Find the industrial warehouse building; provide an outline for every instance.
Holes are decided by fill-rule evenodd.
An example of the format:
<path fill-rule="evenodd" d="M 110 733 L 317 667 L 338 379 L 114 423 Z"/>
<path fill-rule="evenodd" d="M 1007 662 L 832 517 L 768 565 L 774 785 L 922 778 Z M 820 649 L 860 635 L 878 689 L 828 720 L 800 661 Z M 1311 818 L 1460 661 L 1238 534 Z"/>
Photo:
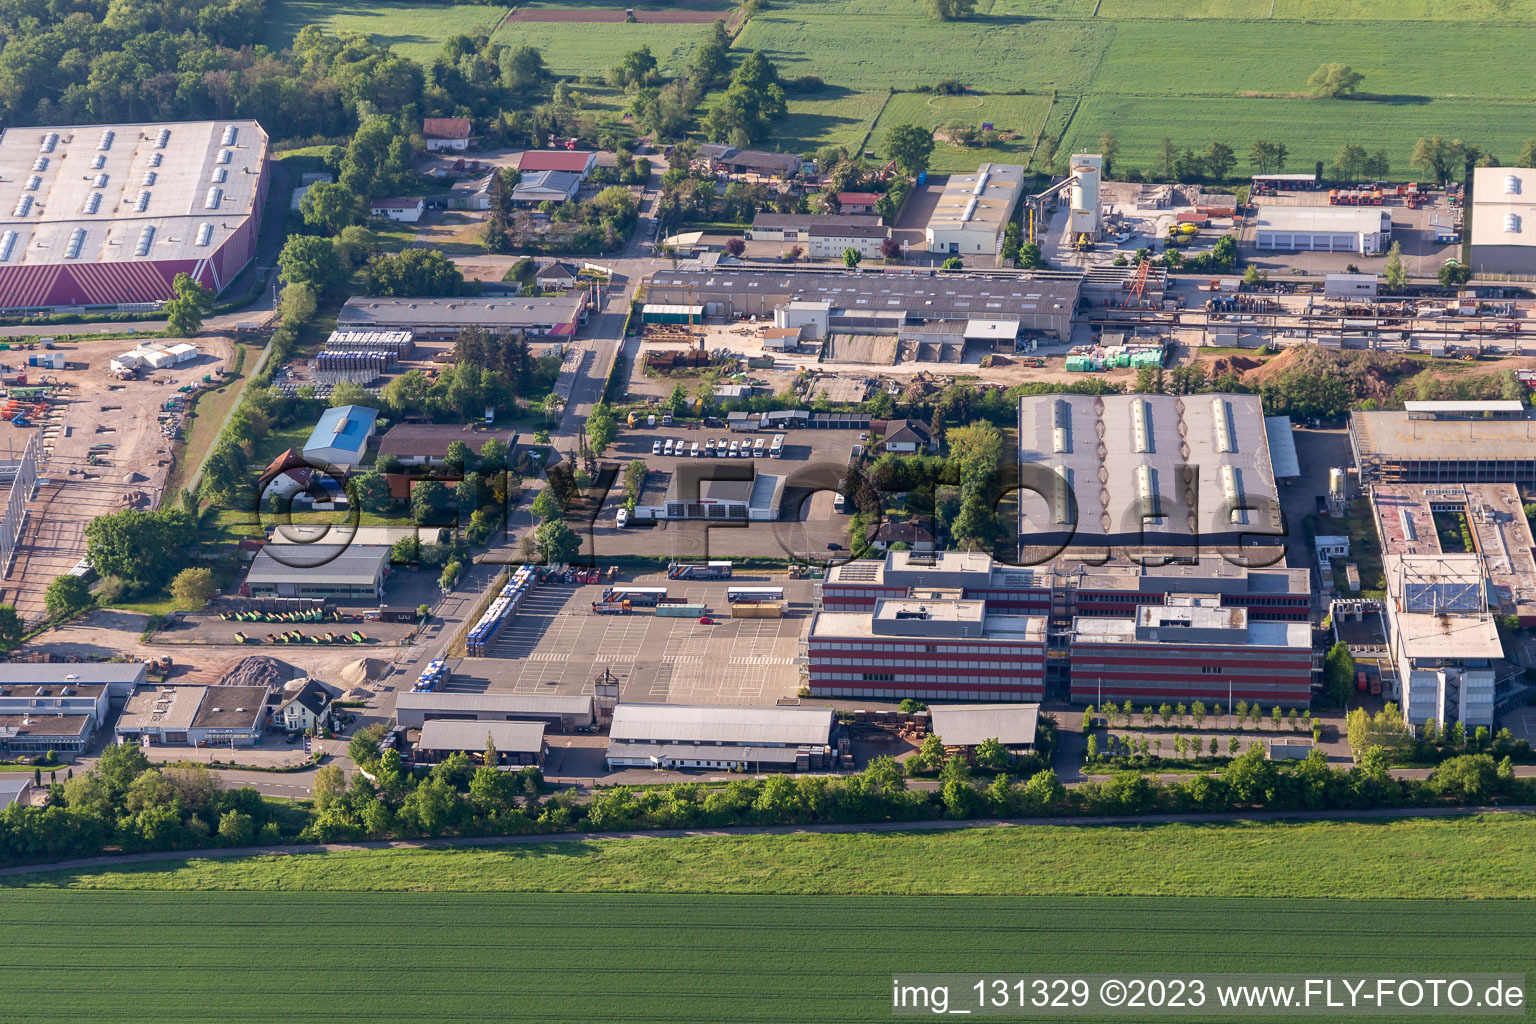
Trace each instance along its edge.
<path fill-rule="evenodd" d="M 300 597 L 343 601 L 377 603 L 383 598 L 390 548 L 382 545 L 317 544 L 268 544 L 257 553 L 241 587 L 241 595 L 252 597 Z"/>
<path fill-rule="evenodd" d="M 1309 705 L 1314 665 L 1310 625 L 1303 622 L 1256 621 L 1246 609 L 1224 606 L 1216 596 L 1169 595 L 1164 605 L 1142 605 L 1129 617 L 1078 617 L 1073 621 L 1070 645 L 1072 702 L 1100 704 L 1104 701 L 1197 700 L 1232 707 L 1236 700 L 1258 701 L 1265 707 L 1301 708 Z"/>
<path fill-rule="evenodd" d="M 104 685 L 110 698 L 125 698 L 146 680 L 147 668 L 143 662 L 20 663 L 21 662 L 0 663 L 0 689 L 10 690 L 9 699 L 18 700 L 28 699 L 29 688 L 64 686 L 80 689 L 87 686 Z"/>
<path fill-rule="evenodd" d="M 428 424 L 407 423 L 396 425 L 383 435 L 378 448 L 378 456 L 390 455 L 397 459 L 402 466 L 427 466 L 440 467 L 446 465 L 448 448 L 455 440 L 468 446 L 473 456 L 490 440 L 497 440 L 507 445 L 510 451 L 517 443 L 517 435 L 507 430 L 493 431 L 475 431 L 449 424 Z"/>
<path fill-rule="evenodd" d="M 815 614 L 803 646 L 807 683 L 814 695 L 832 697 L 943 700 L 1041 701 L 1043 693 L 1046 640 L 1046 618 L 991 612 L 985 601 L 961 599 L 957 590 L 917 588 L 912 597 L 879 600 L 871 613 L 821 611 Z"/>
<path fill-rule="evenodd" d="M 784 214 L 760 212 L 754 218 L 747 236 L 753 240 L 798 243 L 804 242 L 807 254 L 813 258 L 841 258 L 845 250 L 852 248 L 866 258 L 881 256 L 881 244 L 890 237 L 890 230 L 877 215 L 856 215 Z"/>
<path fill-rule="evenodd" d="M 146 665 L 141 662 L 121 663 L 78 663 L 56 664 L 10 663 L 0 665 L 0 754 L 14 755 L 46 753 L 49 749 L 61 753 L 81 753 L 87 749 L 96 730 L 106 725 L 112 698 L 127 697 L 146 677 Z"/>
<path fill-rule="evenodd" d="M 0 308 L 12 310 L 89 305 L 147 304 L 171 298 L 174 275 L 185 272 L 212 291 L 221 292 L 254 257 L 269 177 L 267 134 L 254 120 L 9 128 L 0 133 L 0 209 L 11 207 L 11 215 L 0 215 Z"/>
<path fill-rule="evenodd" d="M 1501 401 L 1406 401 L 1403 411 L 1351 412 L 1349 436 L 1362 485 L 1376 482 L 1407 483 L 1473 482 L 1536 485 L 1536 415 L 1519 400 Z"/>
<path fill-rule="evenodd" d="M 1082 282 L 1080 273 L 1053 272 L 984 276 L 929 271 L 920 273 L 732 269 L 660 270 L 646 278 L 648 304 L 684 306 L 703 304 L 707 316 L 773 318 L 777 327 L 804 328 L 807 337 L 820 342 L 830 333 L 896 333 L 897 328 L 933 321 L 1007 321 L 1017 324 L 1017 332 L 1027 332 L 1062 340 L 1069 339 Z M 775 314 L 781 309 L 798 314 L 789 320 Z"/>
<path fill-rule="evenodd" d="M 1258 395 L 1218 394 L 1182 397 L 1150 395 L 1107 396 L 1067 395 L 1025 397 L 1020 401 L 1019 427 L 1021 563 L 1038 564 L 1064 549 L 1108 554 L 1111 550 L 1189 556 L 1200 550 L 1236 549 L 1265 537 L 1282 538 L 1283 530 L 1267 426 Z M 1291 444 L 1289 431 L 1276 435 L 1282 444 Z"/>
<path fill-rule="evenodd" d="M 311 466 L 334 467 L 340 470 L 354 469 L 361 464 L 366 453 L 369 439 L 373 436 L 379 412 L 366 406 L 348 405 L 325 409 L 302 449 L 304 461 Z"/>
<path fill-rule="evenodd" d="M 622 703 L 615 707 L 606 759 L 609 767 L 699 768 L 751 771 L 790 771 L 832 767 L 836 764 L 834 710 L 830 707 L 768 707 Z"/>
<path fill-rule="evenodd" d="M 1378 207 L 1295 206 L 1266 205 L 1259 208 L 1255 229 L 1255 246 L 1262 250 L 1302 250 L 1359 253 L 1369 255 L 1384 253 L 1391 244 L 1391 210 Z"/>
<path fill-rule="evenodd" d="M 1501 167 L 1479 167 L 1473 169 L 1470 215 L 1470 266 L 1475 274 L 1536 274 L 1536 169 Z"/>
<path fill-rule="evenodd" d="M 338 315 L 337 329 L 343 331 L 411 331 L 417 340 L 454 340 L 465 327 L 477 327 L 495 336 L 518 332 L 535 337 L 566 338 L 573 336 L 587 316 L 587 292 L 579 291 L 559 297 L 451 298 L 393 298 L 355 297 L 348 300 Z"/>
<path fill-rule="evenodd" d="M 433 719 L 420 726 L 420 737 L 416 743 L 418 758 L 425 761 L 437 761 L 458 751 L 481 756 L 490 745 L 495 746 L 500 764 L 507 766 L 532 765 L 543 767 L 548 753 L 544 724 L 540 722 L 514 721 L 462 721 Z"/>
<path fill-rule="evenodd" d="M 120 743 L 140 743 L 152 746 L 249 747 L 258 744 L 267 721 L 268 688 L 264 686 L 232 686 L 162 685 L 140 687 L 129 700 L 115 727 L 116 740 Z"/>
<path fill-rule="evenodd" d="M 946 183 L 925 227 L 926 246 L 929 252 L 957 255 L 982 254 L 993 256 L 1001 251 L 1006 228 L 1021 195 L 1024 170 L 1023 166 L 987 163 L 980 166 L 975 174 L 951 175 Z"/>
<path fill-rule="evenodd" d="M 674 468 L 661 504 L 644 504 L 636 506 L 635 515 L 639 519 L 758 521 L 771 521 L 778 518 L 786 481 L 786 476 L 756 472 L 755 464 L 705 463 L 679 463 Z"/>
<path fill-rule="evenodd" d="M 594 721 L 594 702 L 592 696 L 566 696 L 550 694 L 474 693 L 400 692 L 396 699 L 395 709 L 398 726 L 419 729 L 428 721 L 439 720 L 509 721 L 542 722 L 552 730 L 567 732 L 591 727 Z"/>
<path fill-rule="evenodd" d="M 975 748 L 988 739 L 996 739 L 1013 755 L 1031 752 L 1036 742 L 1039 714 L 1039 704 L 988 704 L 940 705 L 929 708 L 931 731 L 940 737 L 946 750 L 958 750 L 968 758 L 974 756 Z"/>

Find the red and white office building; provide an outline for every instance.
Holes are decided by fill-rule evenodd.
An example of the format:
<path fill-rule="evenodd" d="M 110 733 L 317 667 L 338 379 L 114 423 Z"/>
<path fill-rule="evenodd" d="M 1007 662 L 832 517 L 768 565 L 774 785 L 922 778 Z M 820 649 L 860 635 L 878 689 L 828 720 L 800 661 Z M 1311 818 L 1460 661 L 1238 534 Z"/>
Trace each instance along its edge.
<path fill-rule="evenodd" d="M 1067 561 L 1033 569 L 1004 566 L 982 553 L 895 551 L 880 560 L 858 560 L 834 567 L 816 591 L 817 613 L 801 651 L 807 685 L 816 696 L 1013 701 L 1069 698 L 1080 703 L 1145 698 L 1190 699 L 1220 690 L 1220 699 L 1271 699 L 1287 706 L 1305 704 L 1312 682 L 1309 573 L 1306 569 L 1245 567 L 1216 556 L 1163 565 L 1114 564 L 1093 566 Z M 1224 632 L 1190 632 L 1172 623 L 1181 619 L 1231 623 Z M 1149 622 L 1165 616 L 1170 624 L 1154 634 L 1136 627 L 1142 616 Z M 910 614 L 920 606 L 927 617 Z"/>
<path fill-rule="evenodd" d="M 1070 645 L 1071 699 L 1076 703 L 1183 701 L 1200 700 L 1229 707 L 1239 700 L 1289 708 L 1305 707 L 1310 701 L 1314 659 L 1309 623 L 1256 621 L 1245 608 L 1223 606 L 1216 596 L 1169 595 L 1164 605 L 1143 605 L 1128 617 L 1079 617 L 1073 622 Z"/>
<path fill-rule="evenodd" d="M 1037 702 L 1042 699 L 1047 635 L 1044 617 L 991 613 L 986 601 L 961 599 L 957 591 L 917 590 L 911 597 L 879 599 L 872 612 L 818 612 L 802 647 L 809 685 L 814 695 L 839 697 L 1007 702 Z"/>

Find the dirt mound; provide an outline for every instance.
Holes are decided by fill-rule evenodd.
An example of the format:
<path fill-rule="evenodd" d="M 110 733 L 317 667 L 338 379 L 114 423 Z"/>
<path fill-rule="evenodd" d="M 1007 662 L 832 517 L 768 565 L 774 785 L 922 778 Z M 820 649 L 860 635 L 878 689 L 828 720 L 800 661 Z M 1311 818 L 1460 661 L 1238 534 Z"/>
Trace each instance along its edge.
<path fill-rule="evenodd" d="M 250 656 L 240 661 L 228 671 L 218 681 L 219 685 L 278 686 L 303 675 L 301 672 L 285 662 L 266 656 Z"/>
<path fill-rule="evenodd" d="M 1263 364 L 1242 374 L 1244 384 L 1255 388 L 1295 371 L 1338 377 L 1343 381 L 1350 394 L 1357 398 L 1389 399 L 1401 379 L 1419 373 L 1421 365 L 1408 357 L 1379 352 L 1330 350 L 1311 346 L 1297 346 L 1286 350 Z"/>
<path fill-rule="evenodd" d="M 1263 361 L 1259 359 L 1239 356 L 1220 357 L 1211 362 L 1207 371 L 1209 376 L 1213 378 L 1222 376 L 1230 373 L 1234 373 L 1240 376 L 1263 365 Z"/>
<path fill-rule="evenodd" d="M 362 658 L 345 666 L 339 674 L 342 681 L 347 685 L 353 687 L 362 687 L 381 677 L 387 668 L 387 663 L 379 659 L 367 658 Z"/>

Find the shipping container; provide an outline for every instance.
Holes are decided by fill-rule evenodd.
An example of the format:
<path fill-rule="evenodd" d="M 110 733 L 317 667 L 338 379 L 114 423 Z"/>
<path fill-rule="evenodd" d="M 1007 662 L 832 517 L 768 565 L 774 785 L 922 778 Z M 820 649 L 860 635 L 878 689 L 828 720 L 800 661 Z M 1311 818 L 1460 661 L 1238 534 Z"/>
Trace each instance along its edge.
<path fill-rule="evenodd" d="M 706 613 L 707 606 L 700 604 L 677 603 L 658 604 L 655 613 L 658 617 L 671 617 L 696 618 Z"/>
<path fill-rule="evenodd" d="M 730 605 L 730 615 L 734 618 L 758 618 L 777 619 L 783 617 L 784 603 L 777 601 L 766 601 L 753 603 L 737 603 Z"/>

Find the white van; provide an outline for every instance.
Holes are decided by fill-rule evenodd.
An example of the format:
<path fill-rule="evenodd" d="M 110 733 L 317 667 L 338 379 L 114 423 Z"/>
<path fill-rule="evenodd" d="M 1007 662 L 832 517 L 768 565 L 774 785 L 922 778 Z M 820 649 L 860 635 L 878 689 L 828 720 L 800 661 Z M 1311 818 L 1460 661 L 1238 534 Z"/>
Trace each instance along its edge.
<path fill-rule="evenodd" d="M 617 511 L 616 518 L 616 526 L 621 529 L 626 528 L 628 524 L 629 516 L 627 509 L 621 508 Z"/>
<path fill-rule="evenodd" d="M 690 457 L 699 457 L 701 453 L 699 441 L 693 441 L 691 445 L 689 453 Z"/>
<path fill-rule="evenodd" d="M 663 454 L 670 456 L 674 454 L 674 441 L 668 438 L 665 442 Z"/>

